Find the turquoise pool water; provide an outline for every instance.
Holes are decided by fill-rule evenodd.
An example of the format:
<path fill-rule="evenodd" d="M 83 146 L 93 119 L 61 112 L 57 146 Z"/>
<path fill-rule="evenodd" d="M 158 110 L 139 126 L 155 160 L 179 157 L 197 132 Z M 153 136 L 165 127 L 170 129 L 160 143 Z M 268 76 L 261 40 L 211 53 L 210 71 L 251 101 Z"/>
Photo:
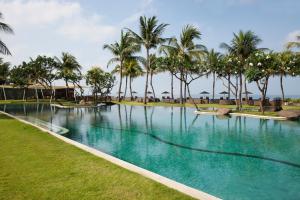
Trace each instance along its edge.
<path fill-rule="evenodd" d="M 163 107 L 150 107 L 117 105 L 98 108 L 54 109 L 47 105 L 2 105 L 1 109 L 14 115 L 38 119 L 46 124 L 52 124 L 58 127 L 63 127 L 70 130 L 64 136 L 100 150 L 121 159 L 164 176 L 224 199 L 300 199 L 300 122 L 265 120 L 241 117 L 231 117 L 203 116 L 195 115 L 193 108 Z"/>

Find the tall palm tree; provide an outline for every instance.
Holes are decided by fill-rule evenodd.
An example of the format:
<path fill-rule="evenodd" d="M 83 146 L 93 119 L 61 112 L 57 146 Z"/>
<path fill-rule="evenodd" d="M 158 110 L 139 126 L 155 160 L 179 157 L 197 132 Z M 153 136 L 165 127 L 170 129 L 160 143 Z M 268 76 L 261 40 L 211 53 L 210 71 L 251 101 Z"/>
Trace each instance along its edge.
<path fill-rule="evenodd" d="M 130 60 L 128 64 L 126 66 L 126 74 L 129 78 L 129 86 L 131 99 L 133 99 L 132 86 L 133 79 L 143 75 L 144 73 L 144 72 L 141 66 L 137 60 Z"/>
<path fill-rule="evenodd" d="M 146 59 L 147 63 L 146 68 L 146 79 L 144 97 L 144 104 L 148 103 L 147 102 L 147 97 L 148 83 L 150 67 L 151 63 L 150 62 L 150 50 L 156 48 L 160 44 L 161 44 L 167 40 L 163 38 L 162 39 L 162 35 L 168 25 L 168 24 L 161 23 L 163 24 L 158 24 L 158 20 L 157 20 L 156 16 L 155 16 L 148 18 L 144 17 L 146 16 L 141 16 L 140 19 L 140 33 L 138 34 L 133 31 L 132 30 L 127 28 L 127 29 L 131 35 L 135 38 L 136 42 L 141 45 L 146 49 Z"/>
<path fill-rule="evenodd" d="M 291 69 L 293 65 L 294 67 L 293 54 L 291 51 L 285 51 L 280 53 L 279 54 L 278 52 L 276 56 L 278 60 L 279 65 L 278 66 L 277 71 L 276 69 L 276 74 L 279 75 L 280 79 L 280 83 L 282 98 L 283 102 L 285 99 L 285 97 L 283 83 L 283 77 L 288 76 L 286 75 L 291 75 L 290 73 L 290 69 Z"/>
<path fill-rule="evenodd" d="M 58 64 L 58 70 L 59 76 L 57 76 L 61 78 L 65 81 L 66 87 L 66 99 L 70 98 L 69 97 L 69 83 L 70 81 L 74 82 L 74 80 L 73 79 L 79 76 L 81 76 L 81 70 L 82 68 L 75 57 L 69 53 L 63 52 L 60 60 L 59 58 L 55 58 Z"/>
<path fill-rule="evenodd" d="M 150 63 L 149 68 L 150 82 L 149 80 L 151 88 L 154 98 L 156 98 L 155 92 L 153 84 L 153 76 L 158 73 L 162 71 L 162 70 L 159 65 L 158 60 L 158 59 L 155 54 L 150 54 L 149 57 Z M 141 62 L 143 65 L 146 70 L 147 68 L 147 60 L 143 58 L 142 57 Z"/>
<path fill-rule="evenodd" d="M 120 42 L 116 42 L 112 44 L 105 44 L 102 49 L 108 49 L 114 56 L 114 57 L 110 59 L 107 65 L 109 66 L 110 65 L 114 63 L 119 63 L 120 71 L 120 78 L 118 94 L 118 101 L 121 101 L 121 90 L 122 84 L 123 72 L 124 62 L 129 59 L 133 59 L 135 57 L 132 55 L 140 50 L 140 45 L 136 44 L 133 39 L 128 32 L 124 33 L 125 32 L 121 31 L 121 35 Z"/>
<path fill-rule="evenodd" d="M 3 22 L 2 23 L 3 16 L 1 12 L 0 13 L 0 31 L 4 32 L 5 33 L 13 34 L 13 29 L 7 24 Z M 6 55 L 11 55 L 11 53 L 3 41 L 0 38 L 0 53 Z"/>
<path fill-rule="evenodd" d="M 0 85 L 2 85 L 2 89 L 4 98 L 5 101 L 6 99 L 6 94 L 4 86 L 8 79 L 9 73 L 9 69 L 10 63 L 8 62 L 4 62 L 2 58 L 0 58 Z"/>
<path fill-rule="evenodd" d="M 174 74 L 176 73 L 178 64 L 177 52 L 176 49 L 171 48 L 167 48 L 164 46 L 163 45 L 160 49 L 160 53 L 163 53 L 164 57 L 160 57 L 160 67 L 162 70 L 163 71 L 168 71 L 170 74 L 171 79 L 170 84 L 171 98 L 174 99 Z"/>
<path fill-rule="evenodd" d="M 162 49 L 168 49 L 174 52 L 178 60 L 178 65 L 177 67 L 180 74 L 180 77 L 178 77 L 180 81 L 180 103 L 183 104 L 183 80 L 185 79 L 187 68 L 184 66 L 187 60 L 191 60 L 193 56 L 194 57 L 198 57 L 202 55 L 206 52 L 206 48 L 203 45 L 195 44 L 195 39 L 200 39 L 201 34 L 199 30 L 195 27 L 191 25 L 186 25 L 183 29 L 180 36 L 179 40 L 178 41 L 175 37 L 171 40 L 169 45 L 164 45 L 163 44 Z"/>
<path fill-rule="evenodd" d="M 242 89 L 243 83 L 242 76 L 244 71 L 246 67 L 246 65 L 245 61 L 251 54 L 259 49 L 258 46 L 262 41 L 255 33 L 251 31 L 247 31 L 245 32 L 241 30 L 238 34 L 234 33 L 234 36 L 230 44 L 222 43 L 220 47 L 225 49 L 230 53 L 238 57 L 243 67 L 239 71 L 240 86 L 239 91 L 239 109 L 243 108 L 242 107 L 241 98 L 242 100 Z M 246 98 L 248 99 L 246 81 L 244 82 Z"/>
<path fill-rule="evenodd" d="M 207 65 L 209 66 L 207 66 L 210 71 L 210 72 L 213 76 L 213 87 L 212 85 L 213 90 L 213 94 L 212 98 L 215 99 L 215 88 L 216 74 L 218 71 L 218 67 L 221 56 L 222 55 L 218 52 L 214 52 L 216 51 L 213 49 L 212 49 L 207 53 Z"/>
<path fill-rule="evenodd" d="M 296 47 L 296 48 L 300 48 L 300 35 L 297 35 L 296 37 L 296 41 L 288 42 L 286 45 L 287 49 L 290 49 Z"/>

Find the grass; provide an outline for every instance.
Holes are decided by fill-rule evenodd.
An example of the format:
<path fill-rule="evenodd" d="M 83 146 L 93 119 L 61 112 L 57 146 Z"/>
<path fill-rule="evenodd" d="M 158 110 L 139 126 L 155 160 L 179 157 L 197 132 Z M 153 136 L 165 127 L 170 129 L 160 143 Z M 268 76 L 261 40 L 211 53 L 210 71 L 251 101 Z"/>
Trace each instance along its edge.
<path fill-rule="evenodd" d="M 0 104 L 36 104 L 37 102 L 36 99 L 28 99 L 27 101 L 19 100 L 0 100 Z M 52 100 L 52 103 L 67 104 L 73 104 L 74 106 L 75 102 L 74 101 L 60 100 Z M 50 100 L 48 99 L 39 99 L 39 102 L 38 103 L 42 103 L 49 104 L 50 102 Z"/>
<path fill-rule="evenodd" d="M 144 177 L 129 171 L 63 142 L 56 138 L 43 132 L 36 128 L 22 123 L 16 120 L 0 114 L 0 181 L 0 200 L 47 199 L 117 199 L 190 199 L 192 198 Z"/>

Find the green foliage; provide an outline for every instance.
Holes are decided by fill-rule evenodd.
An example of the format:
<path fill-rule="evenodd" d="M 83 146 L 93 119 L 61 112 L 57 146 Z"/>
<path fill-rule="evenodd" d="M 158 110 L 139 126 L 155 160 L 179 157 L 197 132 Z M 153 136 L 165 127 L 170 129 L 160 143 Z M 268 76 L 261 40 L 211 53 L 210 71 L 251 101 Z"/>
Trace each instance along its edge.
<path fill-rule="evenodd" d="M 2 21 L 3 17 L 1 11 L 0 14 L 0 31 L 4 32 L 5 33 L 13 34 L 13 29 L 7 24 L 3 22 Z M 8 48 L 2 40 L 0 38 L 0 53 L 6 55 L 11 55 L 11 53 Z"/>
<path fill-rule="evenodd" d="M 4 62 L 2 58 L 0 58 L 0 85 L 5 84 L 7 81 L 9 76 L 10 68 L 9 70 L 10 63 L 8 62 Z"/>
<path fill-rule="evenodd" d="M 30 67 L 26 62 L 23 62 L 22 64 L 18 66 L 14 66 L 10 72 L 10 82 L 17 86 L 21 87 L 22 88 L 27 87 L 31 84 Z"/>
<path fill-rule="evenodd" d="M 246 59 L 247 65 L 247 69 L 245 74 L 247 79 L 251 82 L 256 81 L 262 80 L 269 77 L 274 74 L 277 70 L 279 65 L 278 60 L 275 53 L 265 53 L 261 51 L 257 51 L 257 52 L 251 54 L 247 60 Z"/>
<path fill-rule="evenodd" d="M 93 93 L 95 94 L 100 93 L 101 97 L 110 93 L 113 87 L 115 82 L 115 78 L 111 73 L 105 72 L 100 68 L 98 67 L 94 67 L 88 71 L 85 77 L 86 79 L 86 84 L 91 86 L 93 89 Z"/>
<path fill-rule="evenodd" d="M 144 46 L 147 49 L 155 48 L 160 44 L 166 41 L 162 36 L 163 33 L 168 25 L 168 24 L 161 23 L 163 24 L 158 24 L 158 19 L 154 16 L 147 18 L 146 16 L 142 16 L 141 15 L 140 20 L 139 34 L 138 34 L 133 31 L 129 29 L 127 29 L 131 35 L 135 40 L 135 42 L 139 44 Z"/>
<path fill-rule="evenodd" d="M 242 68 L 242 64 L 239 59 L 239 58 L 231 54 L 228 55 L 220 57 L 219 63 L 217 71 L 218 76 L 221 77 L 229 75 L 233 75 L 237 76 L 239 72 Z"/>
<path fill-rule="evenodd" d="M 68 85 L 68 82 L 77 83 L 82 79 L 81 68 L 82 68 L 75 57 L 72 55 L 68 53 L 63 52 L 61 58 L 62 59 L 56 58 L 56 62 L 58 63 L 58 78 L 59 78 L 63 79 Z"/>

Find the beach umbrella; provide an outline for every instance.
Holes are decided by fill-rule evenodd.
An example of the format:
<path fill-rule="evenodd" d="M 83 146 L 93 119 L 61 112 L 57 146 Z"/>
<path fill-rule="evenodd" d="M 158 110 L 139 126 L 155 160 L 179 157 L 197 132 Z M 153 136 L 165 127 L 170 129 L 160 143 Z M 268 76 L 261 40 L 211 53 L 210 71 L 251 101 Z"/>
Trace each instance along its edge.
<path fill-rule="evenodd" d="M 152 94 L 152 92 L 150 91 L 148 91 L 147 94 Z"/>
<path fill-rule="evenodd" d="M 205 91 L 203 91 L 199 94 L 209 94 L 209 92 Z"/>
<path fill-rule="evenodd" d="M 163 94 L 169 94 L 169 92 L 168 91 L 164 91 L 164 92 L 161 93 Z"/>
<path fill-rule="evenodd" d="M 247 94 L 245 93 L 250 94 L 254 94 L 252 92 L 248 91 L 247 92 L 243 92 L 243 94 Z"/>
<path fill-rule="evenodd" d="M 223 94 L 224 95 L 228 94 L 228 92 L 224 91 L 220 92 L 219 94 Z"/>
<path fill-rule="evenodd" d="M 137 92 L 136 91 L 132 91 L 132 94 L 136 94 Z"/>
<path fill-rule="evenodd" d="M 221 91 L 223 92 L 218 93 L 224 95 L 224 97 L 229 93 L 225 91 Z"/>

